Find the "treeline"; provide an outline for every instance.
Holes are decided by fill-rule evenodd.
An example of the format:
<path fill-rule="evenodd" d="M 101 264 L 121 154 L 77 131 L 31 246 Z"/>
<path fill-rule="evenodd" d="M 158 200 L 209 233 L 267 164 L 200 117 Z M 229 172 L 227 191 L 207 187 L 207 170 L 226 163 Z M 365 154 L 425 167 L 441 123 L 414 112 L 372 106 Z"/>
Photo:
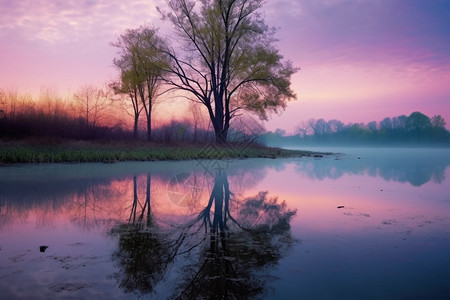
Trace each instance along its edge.
<path fill-rule="evenodd" d="M 363 145 L 399 145 L 403 144 L 410 145 L 450 145 L 450 133 L 446 128 L 446 122 L 441 115 L 437 115 L 430 117 L 420 112 L 413 112 L 409 116 L 403 115 L 397 116 L 392 118 L 388 116 L 379 122 L 373 121 L 367 124 L 361 123 L 355 123 L 345 124 L 338 120 L 333 120 L 327 121 L 323 119 L 312 119 L 304 123 L 299 125 L 293 134 L 288 134 L 284 131 L 279 129 L 274 132 L 266 133 L 263 138 L 270 145 L 276 145 L 280 146 L 291 145 L 348 145 L 352 144 Z"/>
<path fill-rule="evenodd" d="M 0 138 L 5 139 L 43 138 L 78 139 L 123 139 L 129 137 L 129 132 L 125 128 L 126 124 L 120 119 L 113 117 L 117 110 L 112 97 L 106 90 L 89 85 L 84 85 L 73 95 L 65 99 L 50 89 L 42 89 L 40 95 L 34 99 L 30 94 L 22 94 L 13 89 L 7 90 L 0 90 Z"/>
<path fill-rule="evenodd" d="M 134 127 L 132 115 L 128 114 L 126 103 L 127 99 L 116 94 L 107 86 L 103 88 L 98 88 L 91 85 L 84 85 L 74 94 L 64 98 L 50 89 L 43 89 L 38 97 L 34 98 L 28 94 L 21 94 L 14 90 L 0 90 L 0 139 L 7 139 L 11 140 L 36 138 L 38 139 L 69 140 L 147 140 L 147 133 L 146 123 L 142 122 L 138 123 L 137 131 Z M 164 122 L 153 120 L 156 125 L 152 132 L 152 141 L 166 143 L 178 143 L 182 142 L 195 143 L 207 143 L 215 140 L 215 135 L 211 124 L 206 116 L 201 112 L 199 107 L 193 104 L 180 120 L 172 120 Z M 263 128 L 251 118 L 235 118 L 230 131 L 230 142 L 247 142 L 255 139 L 256 133 L 262 134 Z"/>

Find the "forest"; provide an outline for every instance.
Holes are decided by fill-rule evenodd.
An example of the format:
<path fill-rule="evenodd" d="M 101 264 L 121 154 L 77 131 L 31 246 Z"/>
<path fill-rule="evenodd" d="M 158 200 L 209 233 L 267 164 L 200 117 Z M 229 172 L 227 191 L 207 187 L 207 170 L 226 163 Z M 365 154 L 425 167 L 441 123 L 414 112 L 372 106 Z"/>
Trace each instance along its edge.
<path fill-rule="evenodd" d="M 340 145 L 344 146 L 351 145 L 390 145 L 394 146 L 401 145 L 425 145 L 450 146 L 450 133 L 446 128 L 446 121 L 441 115 L 437 115 L 430 117 L 418 111 L 412 113 L 408 116 L 404 115 L 393 117 L 387 117 L 378 122 L 373 121 L 366 124 L 362 123 L 353 123 L 345 124 L 341 121 L 337 120 L 312 119 L 298 125 L 293 134 L 287 134 L 283 129 L 278 129 L 273 132 L 266 132 L 262 138 L 269 146 L 291 146 L 314 145 Z"/>

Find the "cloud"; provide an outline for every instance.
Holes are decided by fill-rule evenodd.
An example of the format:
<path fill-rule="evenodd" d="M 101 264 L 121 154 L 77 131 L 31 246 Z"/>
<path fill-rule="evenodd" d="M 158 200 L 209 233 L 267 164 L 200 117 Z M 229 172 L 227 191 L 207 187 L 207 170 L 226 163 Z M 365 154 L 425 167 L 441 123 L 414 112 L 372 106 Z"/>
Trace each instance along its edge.
<path fill-rule="evenodd" d="M 155 8 L 159 1 L 129 0 L 130 1 L 113 0 L 84 1 L 74 0 L 63 1 L 57 0 L 20 0 L 14 1 L 0 0 L 0 8 L 2 17 L 0 21 L 0 38 L 6 36 L 11 39 L 21 39 L 31 41 L 39 41 L 53 44 L 78 41 L 79 40 L 87 40 L 93 37 L 101 37 L 117 35 L 128 28 L 135 27 L 159 18 Z"/>
<path fill-rule="evenodd" d="M 158 24 L 160 17 L 155 7 L 165 0 L 152 1 L 140 0 L 98 0 L 94 1 L 86 0 L 0 0 L 0 67 L 0 82 L 2 86 L 16 86 L 23 90 L 34 92 L 39 91 L 40 85 L 51 85 L 63 91 L 74 88 L 81 83 L 88 82 L 95 83 L 112 79 L 114 70 L 112 64 L 115 50 L 108 44 L 127 29 L 136 27 L 146 24 L 151 25 Z"/>

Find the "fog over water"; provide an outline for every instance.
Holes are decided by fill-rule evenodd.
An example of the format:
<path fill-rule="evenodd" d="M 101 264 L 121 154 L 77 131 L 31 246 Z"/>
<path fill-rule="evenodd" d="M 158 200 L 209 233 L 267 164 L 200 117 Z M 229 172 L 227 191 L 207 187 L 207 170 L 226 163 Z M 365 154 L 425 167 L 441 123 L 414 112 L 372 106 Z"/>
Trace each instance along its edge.
<path fill-rule="evenodd" d="M 8 299 L 28 298 L 41 299 L 56 297 L 110 299 L 209 297 L 213 294 L 232 297 L 278 299 L 318 298 L 323 299 L 400 298 L 442 298 L 450 293 L 450 167 L 450 154 L 447 149 L 313 148 L 309 150 L 335 153 L 321 158 L 306 157 L 287 159 L 251 159 L 226 161 L 130 162 L 111 164 L 53 164 L 8 166 L 0 169 L 0 293 Z M 40 246 L 48 246 L 43 253 Z"/>

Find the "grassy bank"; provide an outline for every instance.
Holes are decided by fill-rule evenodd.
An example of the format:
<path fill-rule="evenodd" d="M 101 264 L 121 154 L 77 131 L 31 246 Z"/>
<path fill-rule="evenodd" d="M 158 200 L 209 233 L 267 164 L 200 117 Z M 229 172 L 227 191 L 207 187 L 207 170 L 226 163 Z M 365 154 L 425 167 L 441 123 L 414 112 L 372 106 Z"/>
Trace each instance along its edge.
<path fill-rule="evenodd" d="M 169 160 L 208 159 L 251 158 L 276 158 L 310 156 L 320 156 L 324 154 L 307 151 L 292 150 L 255 146 L 241 146 L 237 145 L 225 146 L 219 146 L 211 144 L 207 145 L 199 145 L 195 144 L 187 145 L 168 145 L 145 143 L 125 143 L 121 142 L 107 143 L 75 141 L 65 142 L 41 142 L 22 141 L 20 142 L 0 142 L 0 164 L 31 163 L 98 162 L 112 163 L 122 161 L 146 161 Z"/>

